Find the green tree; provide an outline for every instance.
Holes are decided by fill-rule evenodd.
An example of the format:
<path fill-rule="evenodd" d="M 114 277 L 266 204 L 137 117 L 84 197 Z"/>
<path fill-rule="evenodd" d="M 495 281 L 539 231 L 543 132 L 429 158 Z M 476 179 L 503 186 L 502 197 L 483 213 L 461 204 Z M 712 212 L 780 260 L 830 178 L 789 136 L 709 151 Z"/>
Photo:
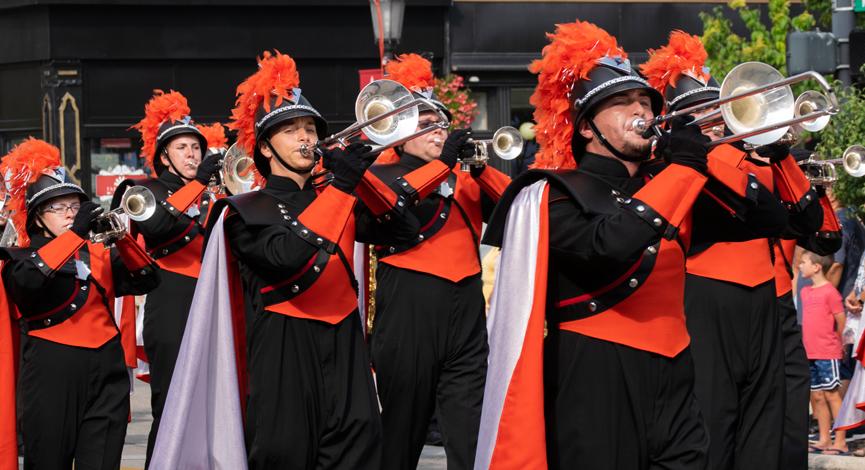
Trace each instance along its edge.
<path fill-rule="evenodd" d="M 865 145 L 865 91 L 851 87 L 836 92 L 840 105 L 839 113 L 832 117 L 828 126 L 818 134 L 819 142 L 815 149 L 820 159 L 839 159 L 849 146 L 854 144 Z M 860 214 L 865 214 L 865 183 L 862 178 L 855 178 L 848 175 L 841 169 L 841 165 L 836 165 L 839 179 L 833 186 L 834 195 L 845 206 L 857 209 Z"/>
<path fill-rule="evenodd" d="M 768 4 L 769 28 L 763 23 L 760 9 L 748 7 L 745 0 L 730 0 L 727 6 L 736 12 L 749 32 L 747 37 L 743 37 L 733 32 L 733 22 L 726 17 L 724 7 L 717 6 L 710 12 L 700 12 L 700 18 L 703 24 L 703 34 L 702 39 L 709 56 L 707 63 L 716 79 L 721 80 L 734 66 L 747 61 L 757 61 L 769 64 L 786 74 L 786 36 L 791 31 L 810 30 L 815 24 L 814 18 L 808 11 L 791 18 L 789 0 L 770 0 Z"/>
<path fill-rule="evenodd" d="M 817 27 L 825 31 L 831 31 L 832 4 L 832 0 L 804 0 L 805 7 L 815 18 Z M 865 28 L 865 14 L 856 14 L 855 20 L 857 28 Z"/>

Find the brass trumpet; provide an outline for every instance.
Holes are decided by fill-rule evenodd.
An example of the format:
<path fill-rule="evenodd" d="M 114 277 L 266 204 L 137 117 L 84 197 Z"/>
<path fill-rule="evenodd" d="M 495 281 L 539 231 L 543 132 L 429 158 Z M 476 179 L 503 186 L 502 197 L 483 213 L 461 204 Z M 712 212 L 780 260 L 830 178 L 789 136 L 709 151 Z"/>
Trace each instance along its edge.
<path fill-rule="evenodd" d="M 658 116 L 650 120 L 635 119 L 631 125 L 634 130 L 644 133 L 677 116 L 691 115 L 718 107 L 718 110 L 692 123 L 704 127 L 714 127 L 720 118 L 733 135 L 713 141 L 711 146 L 743 140 L 755 146 L 772 144 L 786 134 L 791 126 L 799 125 L 806 129 L 822 129 L 828 122 L 830 116 L 837 113 L 839 106 L 831 85 L 820 75 L 812 71 L 785 78 L 774 67 L 758 62 L 746 62 L 735 67 L 724 79 L 718 99 L 698 104 Z M 790 84 L 814 79 L 825 93 L 811 92 L 794 99 Z"/>
<path fill-rule="evenodd" d="M 489 147 L 501 160 L 512 160 L 518 157 L 523 150 L 524 142 L 520 133 L 516 128 L 509 126 L 505 126 L 500 128 L 496 131 L 491 139 L 471 140 L 469 141 L 475 145 L 475 154 L 471 159 L 461 160 L 460 165 L 461 171 L 468 172 L 473 167 L 478 167 L 486 165 L 489 160 Z"/>
<path fill-rule="evenodd" d="M 90 233 L 90 242 L 97 243 L 110 244 L 124 236 L 128 230 L 126 225 L 120 216 L 126 214 L 131 220 L 139 222 L 147 220 L 155 213 L 156 201 L 152 192 L 144 186 L 130 186 L 124 193 L 118 208 L 100 215 L 95 222 L 97 230 Z"/>
<path fill-rule="evenodd" d="M 813 154 L 805 160 L 798 163 L 812 184 L 828 186 L 838 180 L 836 165 L 840 163 L 844 171 L 852 177 L 857 178 L 865 176 L 865 148 L 861 145 L 852 145 L 844 151 L 841 158 L 821 160 L 816 158 Z"/>

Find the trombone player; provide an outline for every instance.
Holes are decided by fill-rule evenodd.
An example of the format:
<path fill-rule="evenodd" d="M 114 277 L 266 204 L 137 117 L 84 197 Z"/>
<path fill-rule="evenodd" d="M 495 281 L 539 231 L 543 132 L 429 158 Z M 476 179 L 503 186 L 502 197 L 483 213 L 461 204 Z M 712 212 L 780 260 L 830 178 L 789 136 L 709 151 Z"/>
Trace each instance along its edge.
<path fill-rule="evenodd" d="M 138 185 L 148 188 L 156 198 L 155 212 L 148 219 L 129 222 L 133 231 L 143 236 L 146 250 L 156 261 L 162 272 L 163 283 L 147 296 L 144 307 L 143 334 L 144 349 L 149 363 L 153 423 L 148 437 L 145 466 L 149 465 L 171 379 L 200 269 L 200 262 L 203 249 L 203 226 L 210 203 L 210 193 L 205 191 L 210 181 L 219 171 L 219 154 L 203 156 L 208 147 L 206 138 L 190 119 L 190 110 L 185 97 L 177 91 L 164 92 L 157 90 L 146 105 L 144 118 L 133 127 L 141 132 L 143 144 L 141 154 L 150 173 L 156 177 L 141 181 L 128 180 L 120 184 L 115 192 L 111 206 L 116 206 L 129 186 Z"/>
<path fill-rule="evenodd" d="M 476 152 L 468 130 L 457 130 L 449 134 L 444 128 L 407 141 L 395 149 L 399 157 L 396 163 L 372 165 L 369 172 L 419 202 L 406 211 L 420 223 L 421 230 L 415 238 L 399 244 L 382 244 L 376 247 L 378 262 L 376 273 L 376 312 L 370 342 L 370 347 L 382 411 L 384 436 L 383 469 L 416 468 L 432 413 L 436 410 L 450 469 L 470 469 L 473 465 L 488 352 L 486 339 L 485 306 L 480 275 L 479 242 L 482 222 L 487 219 L 510 179 L 496 169 L 483 164 L 471 166 L 470 172 L 453 171 L 459 160 L 468 165 Z M 418 96 L 429 98 L 438 109 L 420 108 L 418 129 L 438 125 L 442 111 L 450 119 L 448 109 L 432 97 L 433 75 L 430 62 L 416 54 L 403 54 L 386 66 L 386 78 L 399 82 Z M 416 187 L 409 176 L 413 171 L 438 175 L 425 187 Z"/>
<path fill-rule="evenodd" d="M 24 469 L 65 468 L 119 469 L 130 409 L 130 383 L 127 367 L 134 367 L 134 351 L 124 351 L 121 337 L 134 339 L 134 318 L 121 317 L 113 308 L 115 295 L 144 295 L 158 284 L 160 276 L 153 261 L 128 234 L 112 238 L 113 247 L 91 241 L 102 211 L 68 175 L 61 164 L 59 149 L 45 142 L 31 137 L 14 148 L 3 160 L 0 170 L 5 177 L 11 196 L 10 205 L 18 232 L 19 248 L 1 248 L 3 286 L 16 311 L 22 329 L 18 420 L 24 445 Z M 3 396 L 3 405 L 11 404 L 11 410 L 3 410 L 3 416 L 15 416 L 15 397 Z M 2 369 L 12 370 L 19 364 L 1 364 Z M 2 311 L 0 315 L 9 315 L 14 312 Z"/>
<path fill-rule="evenodd" d="M 717 144 L 708 154 L 709 163 L 722 162 L 755 176 L 761 184 L 774 190 L 774 197 L 788 209 L 787 226 L 767 236 L 746 241 L 692 243 L 688 252 L 685 297 L 685 310 L 695 370 L 695 394 L 709 432 L 709 469 L 744 468 L 807 468 L 807 437 L 808 369 L 795 312 L 790 301 L 789 262 L 783 267 L 784 253 L 776 246 L 779 238 L 807 238 L 818 231 L 824 215 L 815 193 L 789 152 L 789 146 L 777 143 L 747 151 L 743 142 Z M 704 65 L 707 55 L 698 37 L 674 30 L 667 45 L 653 52 L 641 69 L 650 83 L 665 96 L 667 113 L 718 100 L 721 88 Z M 738 113 L 755 115 L 767 112 L 757 97 L 738 103 Z M 713 142 L 729 134 L 724 123 L 717 121 L 700 127 Z M 776 282 L 777 268 L 786 274 L 788 282 Z M 715 107 L 706 112 L 720 114 Z"/>

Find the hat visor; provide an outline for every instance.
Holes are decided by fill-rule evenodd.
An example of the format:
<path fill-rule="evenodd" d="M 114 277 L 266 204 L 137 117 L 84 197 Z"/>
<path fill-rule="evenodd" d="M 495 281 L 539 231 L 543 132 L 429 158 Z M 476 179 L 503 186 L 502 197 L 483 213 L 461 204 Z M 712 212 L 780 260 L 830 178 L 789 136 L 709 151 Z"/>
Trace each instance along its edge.
<path fill-rule="evenodd" d="M 646 90 L 651 101 L 651 107 L 654 115 L 658 115 L 662 111 L 664 103 L 663 97 L 658 91 L 642 82 L 637 80 L 637 76 L 632 80 L 627 80 L 609 85 L 601 84 L 597 86 L 604 88 L 597 92 L 578 110 L 574 124 L 579 123 L 582 119 L 590 116 L 595 108 L 609 97 L 632 90 Z"/>
<path fill-rule="evenodd" d="M 717 90 L 707 90 L 695 93 L 678 101 L 672 106 L 669 107 L 668 111 L 673 111 L 686 108 L 697 104 L 718 99 L 720 95 Z"/>
<path fill-rule="evenodd" d="M 207 141 L 203 134 L 195 128 L 191 128 L 187 126 L 178 126 L 167 131 L 163 134 L 157 143 L 153 160 L 154 166 L 158 175 L 162 173 L 167 167 L 162 162 L 161 156 L 168 145 L 174 138 L 184 135 L 188 135 L 196 138 L 199 142 L 202 153 L 202 159 L 207 149 Z"/>
<path fill-rule="evenodd" d="M 74 194 L 79 196 L 82 201 L 87 201 L 91 199 L 89 197 L 79 186 L 68 183 L 64 183 L 62 184 L 58 184 L 50 189 L 40 194 L 27 204 L 27 212 L 29 217 L 43 204 L 55 198 Z"/>
<path fill-rule="evenodd" d="M 319 139 L 324 139 L 327 135 L 327 122 L 318 114 L 303 107 L 298 107 L 287 109 L 283 111 L 275 114 L 262 123 L 257 133 L 257 138 L 260 139 L 278 126 L 289 121 L 289 120 L 301 117 L 309 117 L 313 118 L 316 127 L 316 131 Z"/>

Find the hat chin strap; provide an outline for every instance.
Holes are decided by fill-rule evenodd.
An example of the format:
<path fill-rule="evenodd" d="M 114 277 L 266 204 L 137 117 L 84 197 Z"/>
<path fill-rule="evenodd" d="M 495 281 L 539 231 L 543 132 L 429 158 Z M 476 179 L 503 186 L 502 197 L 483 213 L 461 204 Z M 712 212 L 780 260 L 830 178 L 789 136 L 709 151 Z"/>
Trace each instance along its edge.
<path fill-rule="evenodd" d="M 167 148 L 164 152 L 167 161 L 168 159 L 169 166 L 173 169 L 175 174 L 185 183 L 189 183 L 192 179 L 187 178 L 183 176 L 183 175 L 179 170 L 174 164 L 169 154 L 168 153 Z"/>
<path fill-rule="evenodd" d="M 594 123 L 592 118 L 588 118 L 587 121 L 593 133 L 602 145 L 616 157 L 622 160 L 630 162 L 641 162 L 649 159 L 650 151 L 643 155 L 635 157 L 626 155 L 612 146 L 606 138 L 599 130 Z"/>
<path fill-rule="evenodd" d="M 318 154 L 314 152 L 314 158 L 313 165 L 306 169 L 300 169 L 293 166 L 283 159 L 271 144 L 269 139 L 264 139 L 265 143 L 281 166 L 288 170 L 301 175 L 310 174 L 315 167 L 318 161 Z"/>

